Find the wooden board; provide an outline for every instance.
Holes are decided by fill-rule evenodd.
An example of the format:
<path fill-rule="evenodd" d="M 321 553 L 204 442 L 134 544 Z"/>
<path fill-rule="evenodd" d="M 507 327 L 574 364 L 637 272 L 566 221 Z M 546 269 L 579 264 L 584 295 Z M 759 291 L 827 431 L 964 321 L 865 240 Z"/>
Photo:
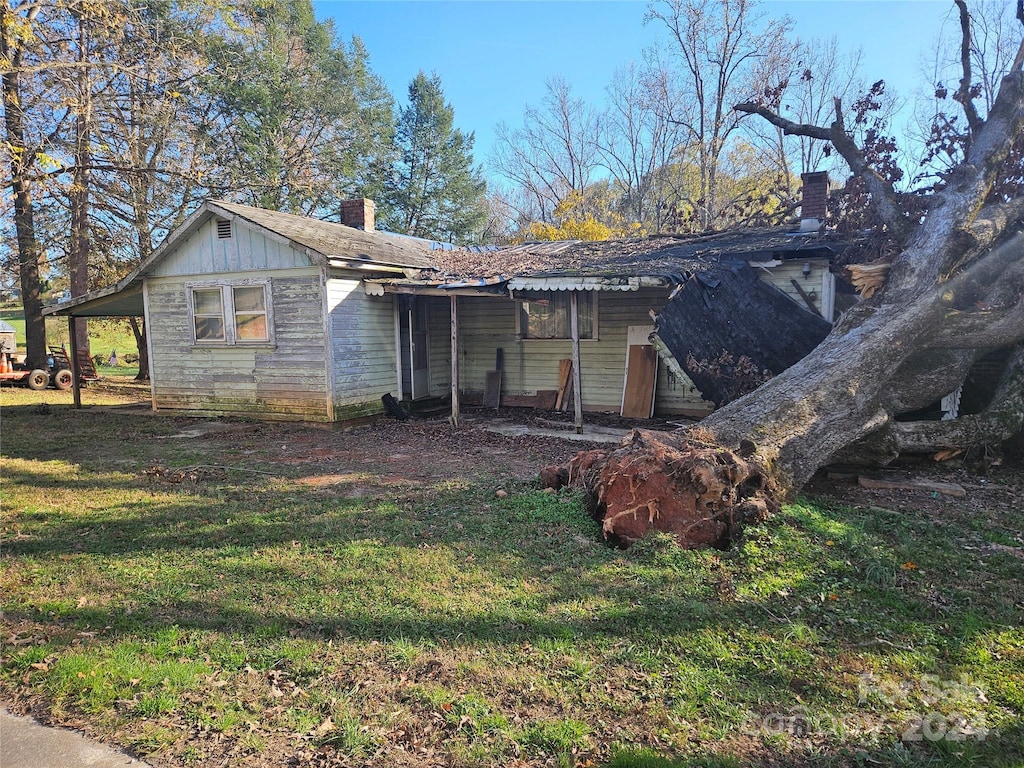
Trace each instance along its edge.
<path fill-rule="evenodd" d="M 653 345 L 629 345 L 621 415 L 627 418 L 650 418 L 653 410 L 658 358 Z"/>
<path fill-rule="evenodd" d="M 565 396 L 571 378 L 572 370 L 572 359 L 561 359 L 559 362 L 559 372 L 557 396 L 555 406 L 555 410 L 565 410 L 568 402 Z"/>
<path fill-rule="evenodd" d="M 482 405 L 486 408 L 498 408 L 500 403 L 500 395 L 502 374 L 501 370 L 486 371 L 484 395 Z"/>
<path fill-rule="evenodd" d="M 967 493 L 963 486 L 955 483 L 934 482 L 923 480 L 899 479 L 888 479 L 867 477 L 862 475 L 858 479 L 858 483 L 861 487 L 873 489 L 898 490 L 915 490 L 942 494 L 957 497 L 965 497 Z"/>
<path fill-rule="evenodd" d="M 536 408 L 544 410 L 554 410 L 557 400 L 557 390 L 538 390 L 535 397 Z"/>

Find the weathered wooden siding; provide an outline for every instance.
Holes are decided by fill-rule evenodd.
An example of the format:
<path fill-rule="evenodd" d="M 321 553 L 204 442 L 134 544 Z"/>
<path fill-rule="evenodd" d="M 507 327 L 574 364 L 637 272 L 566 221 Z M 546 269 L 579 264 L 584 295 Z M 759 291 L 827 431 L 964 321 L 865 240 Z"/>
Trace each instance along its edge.
<path fill-rule="evenodd" d="M 323 421 L 329 418 L 326 378 L 326 362 L 321 271 L 307 267 L 303 270 L 282 270 L 220 274 L 215 278 L 218 283 L 228 284 L 256 279 L 269 279 L 274 336 L 271 344 L 256 346 L 218 346 L 193 344 L 188 305 L 188 287 L 196 281 L 210 281 L 210 275 L 152 278 L 147 281 L 154 405 L 157 409 L 171 409 L 205 413 L 248 415 L 261 418 Z"/>
<path fill-rule="evenodd" d="M 428 332 L 430 375 L 429 391 L 432 396 L 450 396 L 451 380 L 451 337 L 450 314 L 450 299 L 446 297 L 424 297 L 428 308 Z"/>
<path fill-rule="evenodd" d="M 381 398 L 387 392 L 399 398 L 397 388 L 395 334 L 393 300 L 391 296 L 381 297 L 367 296 L 358 274 L 332 271 L 327 287 L 327 305 L 335 419 L 342 420 L 383 413 Z"/>
<path fill-rule="evenodd" d="M 217 233 L 216 217 L 212 217 L 178 245 L 160 261 L 152 274 L 156 277 L 211 275 L 221 273 L 234 273 L 252 270 L 260 271 L 311 267 L 310 258 L 292 248 L 283 237 L 279 240 L 249 228 L 245 223 L 236 219 L 232 221 L 232 237 L 219 240 Z"/>
<path fill-rule="evenodd" d="M 496 347 L 504 348 L 503 394 L 532 395 L 539 390 L 555 390 L 558 385 L 558 360 L 572 357 L 571 342 L 567 340 L 516 340 L 516 303 L 508 298 L 460 297 L 460 388 L 467 393 L 483 392 L 486 371 L 493 369 Z M 602 292 L 598 299 L 598 339 L 580 341 L 582 400 L 586 410 L 619 412 L 625 375 L 627 328 L 631 325 L 651 325 L 649 310 L 660 308 L 667 298 L 667 291 L 647 289 L 635 292 Z M 669 415 L 691 410 L 709 409 L 689 381 L 677 381 L 659 364 L 659 377 L 655 403 L 655 415 Z"/>
<path fill-rule="evenodd" d="M 826 259 L 813 259 L 806 262 L 798 260 L 787 261 L 780 265 L 767 269 L 757 267 L 756 262 L 751 265 L 759 272 L 761 279 L 777 288 L 802 307 L 807 308 L 807 304 L 793 285 L 794 280 L 813 298 L 820 315 L 822 306 L 823 286 L 827 283 L 834 292 L 834 286 L 831 281 L 826 279 L 828 272 L 828 264 Z M 803 274 L 803 263 L 808 263 L 812 266 L 809 276 L 805 278 Z M 827 318 L 831 322 L 831 317 Z"/>

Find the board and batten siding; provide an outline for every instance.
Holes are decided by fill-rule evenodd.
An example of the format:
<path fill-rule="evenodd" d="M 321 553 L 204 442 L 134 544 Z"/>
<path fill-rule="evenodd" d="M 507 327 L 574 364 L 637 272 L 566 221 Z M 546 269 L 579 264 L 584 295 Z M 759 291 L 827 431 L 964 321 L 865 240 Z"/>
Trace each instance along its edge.
<path fill-rule="evenodd" d="M 231 237 L 218 238 L 217 218 L 211 217 L 180 243 L 157 264 L 150 276 L 156 277 L 189 276 L 302 268 L 313 266 L 308 256 L 296 250 L 283 238 L 279 240 L 261 232 L 251 229 L 238 219 L 231 221 Z"/>
<path fill-rule="evenodd" d="M 332 375 L 334 414 L 336 421 L 381 414 L 383 410 L 381 397 L 388 393 L 400 398 L 397 388 L 394 299 L 390 296 L 367 296 L 359 275 L 333 269 L 327 282 L 327 311 Z"/>
<path fill-rule="evenodd" d="M 224 415 L 244 415 L 267 419 L 327 421 L 330 417 L 326 380 L 327 351 L 324 336 L 322 271 L 308 266 L 304 269 L 190 275 L 154 278 L 146 281 L 154 408 Z M 197 284 L 243 285 L 255 281 L 267 281 L 270 287 L 270 308 L 273 333 L 271 344 L 223 346 L 194 344 L 189 309 L 189 287 Z"/>
<path fill-rule="evenodd" d="M 468 393 L 483 392 L 486 371 L 493 369 L 496 348 L 505 349 L 501 393 L 511 395 L 533 395 L 540 390 L 555 390 L 558 386 L 559 359 L 572 357 L 572 345 L 570 340 L 520 340 L 516 338 L 516 320 L 517 302 L 508 298 L 460 297 L 460 389 Z M 667 298 L 667 290 L 642 289 L 634 292 L 605 291 L 598 294 L 598 339 L 580 341 L 582 401 L 585 410 L 616 412 L 620 411 L 625 375 L 628 326 L 652 324 L 648 311 L 661 309 Z M 658 382 L 655 403 L 655 414 L 665 416 L 693 411 L 710 411 L 710 405 L 704 402 L 691 382 L 678 380 L 659 361 Z"/>

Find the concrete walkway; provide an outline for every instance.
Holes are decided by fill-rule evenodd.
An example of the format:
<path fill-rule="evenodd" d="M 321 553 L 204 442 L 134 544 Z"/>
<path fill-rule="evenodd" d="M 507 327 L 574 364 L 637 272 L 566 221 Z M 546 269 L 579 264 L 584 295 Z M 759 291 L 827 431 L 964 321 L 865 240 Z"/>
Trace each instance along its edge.
<path fill-rule="evenodd" d="M 512 436 L 532 435 L 554 437 L 565 440 L 576 441 L 611 443 L 617 444 L 631 431 L 624 428 L 605 427 L 593 425 L 584 425 L 583 434 L 577 434 L 571 424 L 561 427 L 544 427 L 530 426 L 499 420 L 493 420 L 487 421 L 479 420 L 472 422 L 474 426 L 489 432 Z"/>
<path fill-rule="evenodd" d="M 136 768 L 150 768 L 147 764 L 104 745 L 98 744 L 71 730 L 44 726 L 31 718 L 14 716 L 5 707 L 0 707 L 0 768 L 122 768 L 127 765 Z"/>

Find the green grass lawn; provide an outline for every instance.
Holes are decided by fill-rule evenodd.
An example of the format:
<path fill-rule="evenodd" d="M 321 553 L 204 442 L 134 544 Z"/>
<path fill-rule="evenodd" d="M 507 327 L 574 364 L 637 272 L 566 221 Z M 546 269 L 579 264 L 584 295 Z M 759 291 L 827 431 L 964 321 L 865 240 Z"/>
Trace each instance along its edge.
<path fill-rule="evenodd" d="M 338 458 L 284 462 L 281 452 L 309 434 L 297 425 L 250 425 L 218 437 L 176 438 L 199 421 L 23 405 L 2 393 L 3 544 L 2 556 L 3 657 L 0 696 L 133 749 L 157 765 L 370 765 L 691 767 L 696 766 L 1024 766 L 1024 645 L 1019 508 L 1012 517 L 984 510 L 944 517 L 801 501 L 754 530 L 731 552 L 682 551 L 657 536 L 625 552 L 606 547 L 575 495 L 543 493 L 525 482 L 510 482 L 495 465 L 405 486 L 359 455 L 360 434 L 317 433 Z"/>

